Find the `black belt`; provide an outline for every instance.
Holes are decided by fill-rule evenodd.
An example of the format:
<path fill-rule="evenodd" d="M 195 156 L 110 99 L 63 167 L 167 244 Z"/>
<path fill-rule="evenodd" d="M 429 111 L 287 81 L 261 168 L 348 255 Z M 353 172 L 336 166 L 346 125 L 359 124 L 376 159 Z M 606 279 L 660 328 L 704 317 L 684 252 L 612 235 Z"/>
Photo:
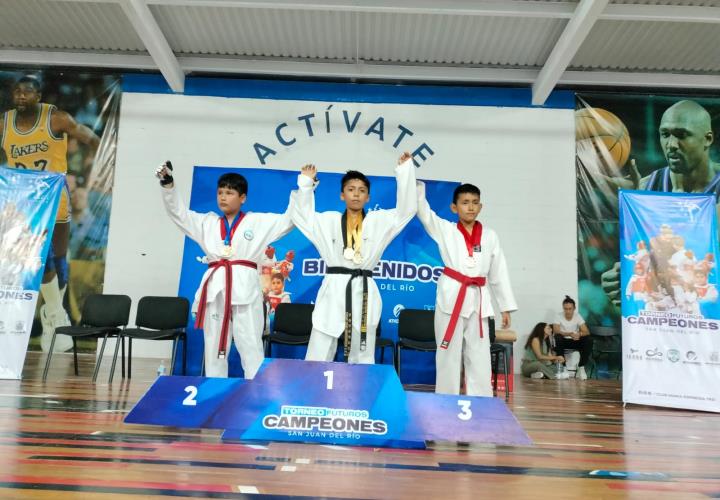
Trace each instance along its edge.
<path fill-rule="evenodd" d="M 335 266 L 326 268 L 326 275 L 335 274 L 350 275 L 346 288 L 346 303 L 345 320 L 344 343 L 344 353 L 345 361 L 347 361 L 349 356 L 352 331 L 352 279 L 363 277 L 363 301 L 362 306 L 360 351 L 366 351 L 367 327 L 368 279 L 372 277 L 373 273 L 371 270 L 357 269 Z"/>

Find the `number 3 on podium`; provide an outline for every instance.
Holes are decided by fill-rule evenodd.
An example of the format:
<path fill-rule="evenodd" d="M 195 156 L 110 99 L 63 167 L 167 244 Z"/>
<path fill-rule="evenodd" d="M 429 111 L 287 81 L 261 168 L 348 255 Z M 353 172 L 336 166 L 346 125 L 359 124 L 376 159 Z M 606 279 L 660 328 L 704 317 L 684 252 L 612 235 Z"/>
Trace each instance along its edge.
<path fill-rule="evenodd" d="M 457 415 L 460 420 L 466 421 L 472 419 L 472 410 L 470 409 L 471 401 L 465 400 L 458 400 L 457 402 L 461 410 L 459 414 Z"/>
<path fill-rule="evenodd" d="M 186 406 L 196 406 L 197 402 L 195 398 L 198 392 L 197 387 L 192 385 L 185 387 L 184 391 L 188 394 L 183 401 L 182 404 Z"/>

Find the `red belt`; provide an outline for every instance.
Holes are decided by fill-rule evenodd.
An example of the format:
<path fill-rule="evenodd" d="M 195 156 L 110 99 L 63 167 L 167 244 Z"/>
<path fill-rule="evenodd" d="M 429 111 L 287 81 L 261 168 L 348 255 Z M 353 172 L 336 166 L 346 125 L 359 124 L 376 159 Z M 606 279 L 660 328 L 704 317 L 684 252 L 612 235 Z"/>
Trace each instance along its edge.
<path fill-rule="evenodd" d="M 440 347 L 442 349 L 447 349 L 452 338 L 458 321 L 468 286 L 474 286 L 481 287 L 486 284 L 486 277 L 469 277 L 446 266 L 443 270 L 443 274 L 459 282 L 461 286 L 456 299 L 449 323 Z M 482 294 L 480 291 L 480 337 L 483 338 L 482 317 Z"/>
<path fill-rule="evenodd" d="M 250 268 L 257 269 L 257 264 L 253 262 L 244 260 L 229 260 L 224 259 L 207 264 L 212 271 L 211 271 L 203 285 L 195 323 L 195 328 L 203 328 L 206 308 L 208 284 L 213 274 L 220 268 L 225 268 L 225 298 L 224 311 L 218 353 L 218 358 L 225 358 L 228 332 L 228 328 L 231 316 L 232 300 L 232 265 L 240 265 Z"/>

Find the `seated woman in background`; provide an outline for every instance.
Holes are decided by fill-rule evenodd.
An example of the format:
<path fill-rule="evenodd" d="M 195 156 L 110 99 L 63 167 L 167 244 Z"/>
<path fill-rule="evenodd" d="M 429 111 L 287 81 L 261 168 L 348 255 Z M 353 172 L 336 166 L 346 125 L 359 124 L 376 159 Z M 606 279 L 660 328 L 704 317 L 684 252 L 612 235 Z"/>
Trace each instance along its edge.
<path fill-rule="evenodd" d="M 553 328 L 555 336 L 555 345 L 558 352 L 565 353 L 565 350 L 573 350 L 579 352 L 579 362 L 576 373 L 576 378 L 583 380 L 587 379 L 585 366 L 589 359 L 592 349 L 592 339 L 589 331 L 584 319 L 576 310 L 576 305 L 574 300 L 566 295 L 562 303 L 563 311 L 557 315 Z M 572 365 L 569 369 L 573 369 Z"/>
<path fill-rule="evenodd" d="M 536 378 L 549 378 L 553 379 L 558 378 L 558 364 L 564 362 L 563 356 L 556 355 L 549 349 L 549 340 L 553 332 L 552 324 L 540 322 L 534 328 L 527 340 L 521 367 L 522 374 L 527 377 Z"/>

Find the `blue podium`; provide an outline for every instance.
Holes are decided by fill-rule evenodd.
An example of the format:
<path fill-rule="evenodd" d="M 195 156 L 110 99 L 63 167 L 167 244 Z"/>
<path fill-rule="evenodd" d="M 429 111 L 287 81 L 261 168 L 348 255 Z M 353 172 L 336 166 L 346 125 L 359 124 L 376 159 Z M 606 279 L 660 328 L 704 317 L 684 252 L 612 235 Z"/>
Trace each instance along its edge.
<path fill-rule="evenodd" d="M 266 359 L 253 380 L 171 376 L 159 377 L 126 417 L 125 423 L 184 427 L 224 429 L 223 439 L 306 442 L 349 445 L 409 448 L 423 447 L 426 440 L 480 442 L 508 445 L 528 445 L 532 442 L 502 400 L 494 398 L 443 395 L 405 391 L 392 367 L 387 365 L 352 365 L 344 363 L 328 363 L 286 359 Z"/>

